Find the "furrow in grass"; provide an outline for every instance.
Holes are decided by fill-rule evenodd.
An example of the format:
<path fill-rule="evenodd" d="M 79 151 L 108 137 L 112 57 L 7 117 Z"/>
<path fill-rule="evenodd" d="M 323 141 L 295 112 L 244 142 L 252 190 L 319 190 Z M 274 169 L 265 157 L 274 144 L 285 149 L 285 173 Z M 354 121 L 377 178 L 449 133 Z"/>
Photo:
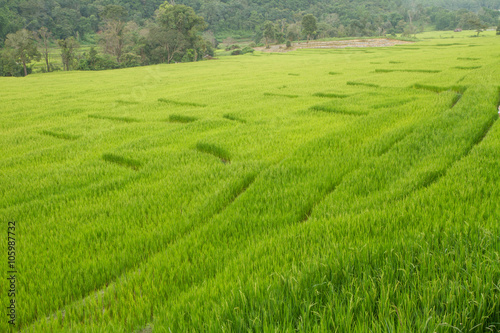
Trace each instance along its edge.
<path fill-rule="evenodd" d="M 381 86 L 377 84 L 368 83 L 365 83 L 353 81 L 347 81 L 347 85 L 359 86 L 363 86 L 377 88 Z"/>
<path fill-rule="evenodd" d="M 460 93 L 456 93 L 456 94 L 453 98 L 450 105 L 450 108 L 452 108 L 459 102 L 463 95 Z"/>
<path fill-rule="evenodd" d="M 415 100 L 415 98 L 408 98 L 410 99 L 396 100 L 391 100 L 384 103 L 377 104 L 372 106 L 372 108 L 376 109 L 383 108 L 387 108 L 401 106 L 411 102 Z"/>
<path fill-rule="evenodd" d="M 261 168 L 257 168 L 257 170 L 248 172 L 239 179 L 216 192 L 204 206 L 189 219 L 193 222 L 171 238 L 164 240 L 164 245 L 154 253 L 150 253 L 149 257 L 153 258 L 161 254 L 164 249 L 170 246 L 175 246 L 175 243 L 194 232 L 196 228 L 222 213 L 243 195 L 248 188 L 254 183 L 260 173 Z M 103 284 L 98 288 L 90 292 L 81 299 L 72 302 L 63 306 L 45 317 L 45 322 L 49 322 L 64 316 L 68 308 L 85 306 L 85 302 L 90 303 L 94 299 L 98 300 L 103 295 L 105 291 L 110 291 L 119 281 L 126 281 L 128 275 L 133 275 L 144 266 L 144 262 L 140 261 L 128 267 L 117 276 Z M 32 321 L 25 324 L 29 331 L 29 327 L 35 325 L 41 321 L 40 317 Z"/>
<path fill-rule="evenodd" d="M 116 121 L 131 123 L 132 122 L 139 122 L 139 120 L 134 118 L 126 117 L 105 116 L 102 115 L 93 114 L 88 116 L 89 118 L 100 119 Z"/>
<path fill-rule="evenodd" d="M 483 66 L 456 66 L 453 68 L 457 69 L 468 70 L 472 70 L 481 68 Z"/>
<path fill-rule="evenodd" d="M 414 189 L 415 192 L 422 189 L 429 187 L 447 174 L 448 170 L 450 169 L 457 163 L 468 156 L 474 148 L 482 142 L 498 118 L 499 117 L 495 114 L 489 121 L 485 123 L 483 129 L 477 135 L 477 136 L 461 155 L 457 157 L 454 161 L 450 162 L 446 167 L 440 170 L 432 171 L 424 173 L 421 181 L 419 186 Z"/>
<path fill-rule="evenodd" d="M 324 195 L 320 197 L 317 201 L 309 205 L 309 207 L 304 207 L 304 212 L 298 222 L 300 223 L 305 222 L 307 222 L 313 211 L 324 199 L 334 191 L 341 182 L 342 178 L 337 182 L 337 183 L 333 184 L 325 191 Z"/>
<path fill-rule="evenodd" d="M 139 104 L 139 102 L 137 101 L 131 101 L 121 100 L 119 99 L 114 101 L 119 104 L 123 104 L 128 105 L 128 104 L 132 105 Z"/>
<path fill-rule="evenodd" d="M 351 95 L 344 94 L 330 93 L 317 92 L 312 95 L 316 97 L 333 98 L 346 98 L 350 96 Z"/>
<path fill-rule="evenodd" d="M 298 76 L 301 74 L 293 73 L 288 73 L 289 76 Z"/>
<path fill-rule="evenodd" d="M 168 119 L 168 122 L 177 123 L 188 123 L 193 122 L 198 119 L 197 118 L 183 115 L 175 114 L 171 114 Z"/>
<path fill-rule="evenodd" d="M 264 93 L 264 96 L 269 96 L 282 97 L 291 98 L 295 98 L 299 97 L 298 95 L 288 94 L 283 94 L 271 93 L 268 92 Z"/>
<path fill-rule="evenodd" d="M 105 161 L 116 164 L 122 166 L 128 167 L 134 169 L 132 170 L 137 170 L 141 167 L 142 163 L 136 160 L 113 154 L 104 154 L 102 157 Z"/>
<path fill-rule="evenodd" d="M 225 114 L 224 113 L 223 118 L 230 120 L 239 122 L 244 123 L 246 123 L 246 120 L 237 116 L 233 114 Z"/>
<path fill-rule="evenodd" d="M 75 140 L 79 138 L 81 136 L 79 135 L 74 135 L 66 133 L 55 132 L 47 130 L 43 130 L 41 133 L 45 135 L 51 136 L 57 138 L 67 140 Z"/>
<path fill-rule="evenodd" d="M 334 72 L 332 71 L 327 74 L 332 75 L 339 75 L 343 73 L 338 72 Z"/>
<path fill-rule="evenodd" d="M 436 70 L 416 69 L 375 69 L 375 72 L 378 73 L 384 73 L 399 72 L 403 72 L 422 73 L 439 73 L 442 71 L 440 70 Z"/>
<path fill-rule="evenodd" d="M 187 102 L 177 101 L 169 99 L 163 98 L 158 98 L 158 101 L 161 102 L 169 104 L 183 106 L 201 107 L 205 107 L 208 105 L 199 103 Z"/>
<path fill-rule="evenodd" d="M 467 88 L 466 86 L 457 86 L 457 85 L 446 87 L 436 86 L 432 85 L 418 84 L 418 83 L 413 85 L 409 88 L 420 89 L 425 90 L 437 93 L 440 93 L 446 91 L 454 91 L 458 93 L 463 94 Z"/>
<path fill-rule="evenodd" d="M 317 111 L 340 114 L 346 115 L 359 116 L 364 116 L 368 114 L 368 112 L 366 111 L 353 110 L 345 109 L 338 107 L 327 105 L 314 105 L 309 108 L 309 110 L 316 111 Z"/>
<path fill-rule="evenodd" d="M 377 152 L 377 156 L 380 157 L 384 155 L 389 152 L 392 148 L 402 141 L 409 135 L 413 132 L 413 128 L 412 128 L 404 130 L 400 135 L 395 135 L 393 139 L 392 140 L 391 139 L 389 144 L 384 147 L 383 147 Z"/>
<path fill-rule="evenodd" d="M 482 58 L 467 57 L 457 57 L 457 60 L 479 60 Z"/>
<path fill-rule="evenodd" d="M 226 150 L 218 145 L 207 143 L 202 142 L 198 142 L 196 145 L 196 149 L 201 152 L 204 153 L 210 154 L 218 158 L 225 164 L 226 164 L 230 163 L 231 157 L 230 153 Z"/>

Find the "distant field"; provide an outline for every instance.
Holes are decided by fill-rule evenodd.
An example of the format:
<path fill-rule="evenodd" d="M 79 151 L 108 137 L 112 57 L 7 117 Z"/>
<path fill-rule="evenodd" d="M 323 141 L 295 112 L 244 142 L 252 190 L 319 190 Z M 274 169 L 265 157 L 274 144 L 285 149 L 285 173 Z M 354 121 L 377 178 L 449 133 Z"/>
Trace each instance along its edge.
<path fill-rule="evenodd" d="M 438 33 L 425 33 L 423 42 L 384 48 L 357 48 L 295 51 L 284 54 L 258 53 L 209 61 L 96 72 L 61 72 L 31 75 L 25 78 L 0 78 L 0 179 L 1 187 L 0 214 L 2 221 L 16 221 L 16 314 L 16 331 L 27 332 L 310 332 L 498 332 L 500 328 L 500 128 L 498 110 L 500 91 L 500 38 L 492 34 L 470 39 L 470 32 L 454 38 L 440 38 Z M 0 303 L 5 312 L 9 302 L 7 272 L 2 270 Z M 0 331 L 12 331 L 5 316 L 0 322 Z M 7 254 L 6 226 L 0 248 Z"/>

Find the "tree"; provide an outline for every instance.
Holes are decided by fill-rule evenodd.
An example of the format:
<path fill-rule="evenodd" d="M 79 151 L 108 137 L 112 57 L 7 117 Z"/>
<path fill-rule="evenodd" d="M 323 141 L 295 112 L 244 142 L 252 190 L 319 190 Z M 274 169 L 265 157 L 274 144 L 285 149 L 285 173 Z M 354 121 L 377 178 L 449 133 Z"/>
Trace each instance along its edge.
<path fill-rule="evenodd" d="M 125 31 L 125 20 L 127 16 L 127 12 L 124 7 L 117 5 L 107 5 L 101 13 L 101 16 L 105 22 L 105 26 L 101 35 L 100 41 L 104 49 L 104 52 L 112 55 L 116 57 L 117 62 L 119 62 L 122 54 L 125 43 L 124 33 Z"/>
<path fill-rule="evenodd" d="M 150 29 L 148 39 L 149 39 L 149 43 L 152 48 L 152 54 L 155 62 L 165 62 L 170 63 L 176 55 L 182 56 L 183 51 L 187 48 L 189 44 L 185 37 L 179 32 L 177 30 L 169 29 L 157 26 Z"/>
<path fill-rule="evenodd" d="M 61 56 L 63 64 L 64 70 L 69 71 L 75 59 L 75 52 L 78 47 L 79 49 L 79 45 L 77 41 L 72 37 L 69 37 L 63 40 L 58 40 L 58 44 L 61 48 Z"/>
<path fill-rule="evenodd" d="M 187 39 L 191 41 L 194 41 L 198 32 L 203 30 L 206 28 L 206 24 L 203 18 L 194 12 L 193 8 L 183 5 L 171 5 L 167 2 L 166 2 L 160 6 L 160 7 L 156 14 L 157 21 L 160 26 L 168 30 L 174 30 L 180 33 Z"/>
<path fill-rule="evenodd" d="M 206 26 L 204 19 L 196 14 L 192 8 L 184 5 L 172 5 L 167 2 L 161 5 L 156 13 L 156 19 L 158 26 L 150 29 L 149 38 L 153 46 L 153 54 L 163 62 L 166 60 L 169 64 L 177 54 L 181 60 L 187 49 L 196 49 L 199 39 L 198 32 L 202 31 Z"/>
<path fill-rule="evenodd" d="M 274 40 L 275 36 L 275 29 L 274 24 L 270 21 L 266 21 L 263 28 L 263 35 L 265 39 L 266 48 L 269 48 L 269 45 L 270 41 Z"/>
<path fill-rule="evenodd" d="M 500 25 L 498 25 L 496 31 L 496 35 L 500 35 Z"/>
<path fill-rule="evenodd" d="M 302 21 L 302 25 L 304 33 L 307 35 L 307 43 L 310 39 L 311 35 L 312 35 L 316 34 L 317 28 L 317 21 L 315 17 L 311 14 L 308 14 L 303 16 Z"/>
<path fill-rule="evenodd" d="M 486 26 L 481 20 L 478 16 L 477 14 L 470 12 L 465 12 L 461 17 L 460 22 L 460 26 L 464 29 L 472 29 L 476 30 L 477 34 L 477 37 L 486 27 Z"/>
<path fill-rule="evenodd" d="M 46 63 L 46 68 L 47 72 L 50 72 L 49 57 L 49 50 L 48 52 L 49 46 L 49 40 L 51 36 L 51 34 L 47 28 L 43 27 L 39 29 L 38 33 L 42 41 L 42 54 Z"/>
<path fill-rule="evenodd" d="M 37 49 L 34 36 L 32 33 L 24 29 L 22 29 L 13 34 L 8 34 L 6 41 L 6 46 L 13 49 L 12 55 L 16 61 L 22 63 L 24 71 L 24 76 L 28 75 L 26 64 L 30 64 L 32 60 L 40 60 L 40 54 Z"/>

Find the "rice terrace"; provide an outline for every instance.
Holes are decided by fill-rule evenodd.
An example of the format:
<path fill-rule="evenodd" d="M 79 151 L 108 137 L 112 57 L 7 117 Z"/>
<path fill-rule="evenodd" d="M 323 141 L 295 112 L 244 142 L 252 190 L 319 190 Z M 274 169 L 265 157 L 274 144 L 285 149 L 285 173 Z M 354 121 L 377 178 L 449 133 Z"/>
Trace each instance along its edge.
<path fill-rule="evenodd" d="M 410 42 L 383 47 L 307 48 L 278 52 L 256 51 L 237 56 L 214 55 L 215 60 L 184 62 L 95 71 L 72 70 L 30 74 L 25 77 L 0 77 L 0 166 L 3 270 L 0 282 L 2 314 L 0 332 L 500 332 L 500 72 L 500 36 L 486 30 L 475 38 L 476 31 L 450 32 L 427 31 Z M 15 325 L 8 321 L 10 313 L 15 313 Z M 12 230 L 15 241 L 6 238 Z"/>

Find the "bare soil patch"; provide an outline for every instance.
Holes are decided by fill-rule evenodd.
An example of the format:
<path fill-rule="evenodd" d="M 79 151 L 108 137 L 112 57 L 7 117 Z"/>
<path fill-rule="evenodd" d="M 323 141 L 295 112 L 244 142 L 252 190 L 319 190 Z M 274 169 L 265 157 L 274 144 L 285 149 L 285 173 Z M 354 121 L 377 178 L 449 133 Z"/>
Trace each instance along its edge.
<path fill-rule="evenodd" d="M 396 45 L 409 44 L 414 42 L 396 40 L 383 38 L 378 39 L 358 39 L 350 40 L 328 41 L 311 41 L 308 43 L 305 42 L 293 43 L 291 48 L 286 48 L 286 44 L 271 45 L 270 48 L 260 47 L 254 48 L 255 50 L 265 52 L 286 52 L 293 51 L 299 49 L 322 49 L 341 48 L 356 47 L 360 48 L 373 47 L 387 47 Z"/>

